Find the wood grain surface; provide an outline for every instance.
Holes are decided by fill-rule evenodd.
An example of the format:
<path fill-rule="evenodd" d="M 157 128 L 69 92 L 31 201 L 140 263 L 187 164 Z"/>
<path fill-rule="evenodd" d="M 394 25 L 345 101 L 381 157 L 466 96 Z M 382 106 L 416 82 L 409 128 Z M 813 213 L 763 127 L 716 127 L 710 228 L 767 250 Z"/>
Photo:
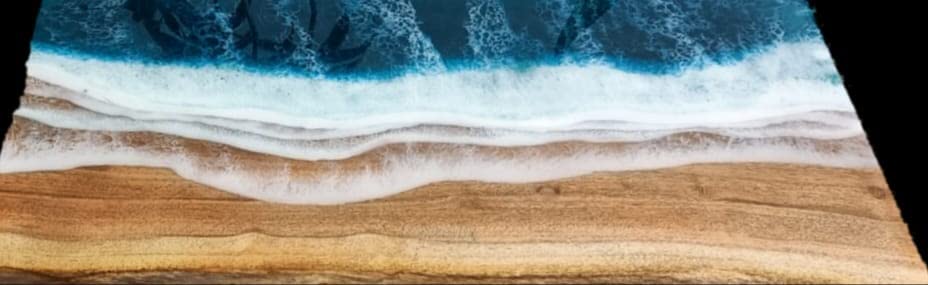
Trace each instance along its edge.
<path fill-rule="evenodd" d="M 486 283 L 493 282 L 926 282 L 928 276 L 879 171 L 782 164 L 748 164 L 703 164 L 656 170 L 602 173 L 541 183 L 505 184 L 470 182 L 437 183 L 379 200 L 332 206 L 283 205 L 246 199 L 186 180 L 165 169 L 115 166 L 86 167 L 69 170 L 0 175 L 0 253 L 0 281 L 45 282 L 426 282 Z"/>

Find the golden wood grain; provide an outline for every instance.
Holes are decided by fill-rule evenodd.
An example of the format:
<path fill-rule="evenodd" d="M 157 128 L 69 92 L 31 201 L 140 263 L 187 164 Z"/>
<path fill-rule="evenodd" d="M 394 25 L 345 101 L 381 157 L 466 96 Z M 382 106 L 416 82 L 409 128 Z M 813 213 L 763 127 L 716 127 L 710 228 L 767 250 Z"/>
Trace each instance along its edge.
<path fill-rule="evenodd" d="M 101 282 L 145 281 L 300 282 L 359 282 L 382 281 L 411 282 L 751 282 L 920 282 L 928 277 L 879 171 L 780 164 L 705 164 L 658 170 L 604 173 L 534 184 L 501 184 L 470 182 L 437 183 L 383 199 L 335 206 L 280 205 L 241 198 L 179 178 L 168 170 L 132 167 L 88 167 L 71 170 L 0 175 L 0 251 L 7 254 L 0 262 L 0 278 L 23 280 Z"/>

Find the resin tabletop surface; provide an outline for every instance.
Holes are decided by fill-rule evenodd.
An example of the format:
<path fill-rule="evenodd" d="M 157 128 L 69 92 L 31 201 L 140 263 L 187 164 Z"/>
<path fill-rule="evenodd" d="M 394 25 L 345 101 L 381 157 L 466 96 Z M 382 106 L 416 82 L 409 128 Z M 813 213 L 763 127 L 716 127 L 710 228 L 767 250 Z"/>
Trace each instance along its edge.
<path fill-rule="evenodd" d="M 38 282 L 408 283 L 615 282 L 927 283 L 928 272 L 915 247 L 809 9 L 804 1 L 414 0 L 292 0 L 132 0 L 84 1 L 46 0 L 42 3 L 28 64 L 27 87 L 0 156 L 0 282 Z"/>

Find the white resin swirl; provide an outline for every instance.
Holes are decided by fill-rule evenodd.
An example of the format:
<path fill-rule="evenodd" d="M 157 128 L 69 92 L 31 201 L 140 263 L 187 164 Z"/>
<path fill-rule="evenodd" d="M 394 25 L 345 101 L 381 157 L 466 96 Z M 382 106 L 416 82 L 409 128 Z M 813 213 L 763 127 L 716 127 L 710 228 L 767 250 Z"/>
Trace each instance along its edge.
<path fill-rule="evenodd" d="M 775 162 L 813 164 L 841 167 L 876 167 L 876 163 L 824 45 L 819 42 L 783 43 L 737 62 L 691 69 L 669 75 L 627 72 L 605 64 L 563 64 L 520 69 L 480 69 L 404 75 L 396 78 L 348 80 L 273 74 L 220 66 L 159 65 L 96 59 L 41 50 L 34 51 L 27 65 L 31 80 L 27 94 L 72 102 L 77 108 L 38 103 L 25 104 L 15 115 L 55 128 L 81 130 L 80 135 L 56 137 L 54 132 L 27 130 L 6 143 L 0 161 L 0 172 L 58 170 L 91 165 L 126 165 L 170 168 L 185 178 L 253 198 L 284 203 L 334 204 L 378 198 L 435 182 L 470 180 L 516 183 L 551 180 L 602 171 L 622 171 L 716 162 Z M 205 157 L 187 149 L 132 145 L 117 139 L 100 139 L 103 133 L 149 132 L 171 138 L 206 141 L 290 161 L 259 172 L 228 157 Z M 290 174 L 291 162 L 331 164 L 390 146 L 406 145 L 406 151 L 386 152 L 379 166 L 363 171 L 347 171 L 337 166 L 307 178 Z M 522 148 L 560 142 L 574 144 L 559 152 L 517 151 L 515 155 L 495 155 L 474 150 L 481 147 Z M 680 133 L 704 133 L 717 138 L 679 142 L 671 138 Z M 425 144 L 441 145 L 438 153 L 422 153 L 415 147 Z M 171 145 L 171 139 L 161 139 L 159 143 Z M 627 144 L 621 151 L 611 146 Z M 837 146 L 833 150 L 818 144 Z"/>

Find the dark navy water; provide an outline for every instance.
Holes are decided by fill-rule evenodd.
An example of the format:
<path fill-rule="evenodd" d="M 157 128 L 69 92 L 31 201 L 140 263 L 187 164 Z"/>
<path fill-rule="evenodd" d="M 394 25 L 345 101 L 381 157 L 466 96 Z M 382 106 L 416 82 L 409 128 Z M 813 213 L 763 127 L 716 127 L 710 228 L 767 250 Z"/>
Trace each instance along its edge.
<path fill-rule="evenodd" d="M 607 62 L 628 70 L 661 73 L 704 64 L 731 61 L 781 42 L 796 42 L 820 37 L 807 4 L 798 0 L 764 1 L 724 1 L 520 0 L 289 0 L 45 0 L 38 21 L 34 42 L 38 48 L 120 60 L 137 60 L 156 63 L 229 64 L 252 68 L 294 71 L 311 74 L 344 75 L 422 73 L 439 72 L 450 69 L 496 67 L 518 68 L 562 62 Z"/>

